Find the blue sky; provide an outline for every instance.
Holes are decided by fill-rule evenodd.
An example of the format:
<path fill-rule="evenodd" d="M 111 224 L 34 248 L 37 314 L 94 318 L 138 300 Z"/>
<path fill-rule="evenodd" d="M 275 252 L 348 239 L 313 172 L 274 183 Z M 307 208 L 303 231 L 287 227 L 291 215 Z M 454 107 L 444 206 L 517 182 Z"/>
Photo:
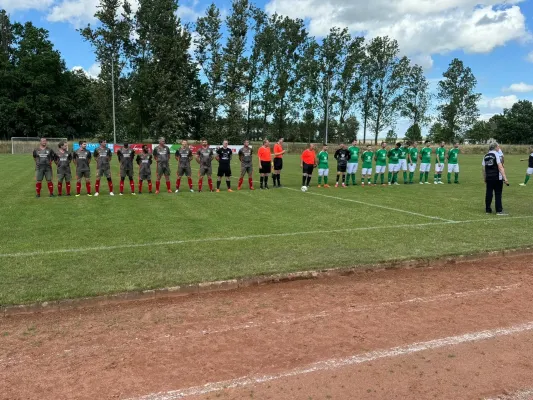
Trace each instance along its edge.
<path fill-rule="evenodd" d="M 331 26 L 347 26 L 354 34 L 361 33 L 368 37 L 386 34 L 398 40 L 403 52 L 424 67 L 433 88 L 453 57 L 458 57 L 471 67 L 478 81 L 478 90 L 483 96 L 479 104 L 482 116 L 486 119 L 510 106 L 519 99 L 533 99 L 533 38 L 531 34 L 533 23 L 533 0 L 375 0 L 370 3 L 366 0 L 259 0 L 254 3 L 270 13 L 276 12 L 305 20 L 312 34 L 318 38 L 326 34 Z M 0 8 L 5 8 L 10 14 L 12 20 L 23 22 L 30 21 L 49 30 L 51 39 L 64 58 L 68 68 L 80 67 L 92 74 L 99 72 L 90 45 L 84 42 L 76 29 L 95 22 L 93 16 L 98 0 L 0 0 Z M 182 0 L 180 4 L 179 14 L 184 22 L 192 22 L 203 13 L 210 1 L 200 0 Z M 216 0 L 215 4 L 224 11 L 230 10 L 231 4 L 229 0 L 220 1 Z"/>

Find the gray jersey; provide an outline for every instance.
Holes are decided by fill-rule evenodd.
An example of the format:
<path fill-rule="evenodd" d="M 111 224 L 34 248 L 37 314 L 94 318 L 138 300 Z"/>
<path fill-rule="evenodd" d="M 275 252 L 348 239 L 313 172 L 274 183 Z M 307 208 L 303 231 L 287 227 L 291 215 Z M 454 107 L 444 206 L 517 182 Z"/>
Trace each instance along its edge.
<path fill-rule="evenodd" d="M 199 159 L 201 167 L 207 167 L 207 168 L 211 167 L 212 161 L 214 155 L 213 150 L 209 148 L 205 148 L 201 147 L 197 152 L 197 154 L 199 157 Z"/>
<path fill-rule="evenodd" d="M 88 150 L 84 150 L 81 148 L 74 152 L 74 158 L 76 161 L 77 171 L 80 172 L 85 172 L 90 170 L 89 165 L 89 160 L 90 162 L 92 156 L 90 152 Z"/>
<path fill-rule="evenodd" d="M 139 174 L 142 175 L 150 175 L 151 173 L 152 155 L 148 153 L 142 153 L 138 155 L 137 156 L 136 161 L 139 166 Z"/>
<path fill-rule="evenodd" d="M 36 163 L 36 166 L 39 168 L 49 167 L 54 159 L 55 158 L 55 154 L 53 150 L 52 150 L 48 147 L 43 148 L 39 147 L 39 148 L 35 149 L 33 153 L 33 157 Z"/>
<path fill-rule="evenodd" d="M 178 157 L 179 161 L 179 166 L 182 167 L 189 167 L 190 165 L 190 161 L 192 157 L 192 152 L 189 147 L 185 148 L 182 148 L 176 151 L 175 155 Z"/>
<path fill-rule="evenodd" d="M 248 147 L 244 147 L 239 150 L 239 157 L 241 161 L 241 166 L 244 167 L 251 167 L 253 162 L 253 156 L 252 158 L 253 153 L 252 148 Z"/>
<path fill-rule="evenodd" d="M 170 149 L 166 146 L 157 146 L 153 151 L 153 155 L 157 158 L 157 162 L 161 165 L 169 165 Z"/>
<path fill-rule="evenodd" d="M 95 159 L 96 157 L 97 167 L 100 169 L 108 169 L 110 166 L 110 160 L 112 156 L 112 153 L 110 149 L 106 147 L 105 148 L 99 147 L 95 150 L 94 155 Z"/>
<path fill-rule="evenodd" d="M 124 170 L 132 170 L 133 168 L 133 160 L 135 156 L 135 153 L 133 149 L 129 148 L 123 148 L 119 150 L 118 149 L 117 155 L 119 159 L 120 163 L 120 167 Z"/>
<path fill-rule="evenodd" d="M 64 151 L 60 150 L 55 154 L 55 161 L 57 165 L 57 172 L 58 174 L 63 173 L 69 173 L 71 172 L 70 163 L 71 165 L 72 155 L 68 151 Z"/>

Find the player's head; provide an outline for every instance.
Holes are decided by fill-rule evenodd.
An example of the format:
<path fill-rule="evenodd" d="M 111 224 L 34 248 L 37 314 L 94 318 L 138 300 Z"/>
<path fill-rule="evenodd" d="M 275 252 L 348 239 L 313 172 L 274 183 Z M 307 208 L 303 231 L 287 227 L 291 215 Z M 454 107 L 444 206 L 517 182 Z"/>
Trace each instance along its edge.
<path fill-rule="evenodd" d="M 142 148 L 143 152 L 146 154 L 149 152 L 148 147 L 147 145 L 143 145 Z"/>
<path fill-rule="evenodd" d="M 202 147 L 207 148 L 208 146 L 208 141 L 204 138 L 202 138 L 201 143 L 202 143 Z"/>
<path fill-rule="evenodd" d="M 186 140 L 182 140 L 181 145 L 183 146 L 181 147 L 187 148 L 188 146 L 188 141 Z"/>
<path fill-rule="evenodd" d="M 225 140 L 223 142 L 223 147 L 226 148 L 228 147 L 228 142 L 229 141 Z"/>
<path fill-rule="evenodd" d="M 431 141 L 427 140 L 423 143 L 427 146 L 429 146 L 430 142 Z"/>
<path fill-rule="evenodd" d="M 373 148 L 372 147 L 369 143 L 367 146 L 367 151 L 369 151 Z"/>
<path fill-rule="evenodd" d="M 270 143 L 268 139 L 264 139 L 266 140 L 263 140 L 263 144 L 266 148 L 267 147 L 271 144 Z"/>
<path fill-rule="evenodd" d="M 314 143 L 310 143 L 309 148 L 310 150 L 314 150 L 315 148 L 315 144 Z"/>
<path fill-rule="evenodd" d="M 357 145 L 357 139 L 355 139 L 352 141 L 352 145 L 355 146 Z"/>
<path fill-rule="evenodd" d="M 403 145 L 401 144 L 403 143 L 400 142 L 396 143 L 396 148 L 398 148 L 398 149 Z"/>
<path fill-rule="evenodd" d="M 160 137 L 158 140 L 160 146 L 166 145 L 165 144 L 165 139 L 164 137 Z"/>
<path fill-rule="evenodd" d="M 344 143 L 342 141 L 340 144 L 340 148 L 343 149 L 347 148 L 346 147 Z"/>
<path fill-rule="evenodd" d="M 85 141 L 79 141 L 79 145 L 81 149 L 85 150 L 87 145 L 87 142 Z"/>
<path fill-rule="evenodd" d="M 58 148 L 63 150 L 67 150 L 67 143 L 64 141 L 60 141 L 58 144 Z"/>
<path fill-rule="evenodd" d="M 445 146 L 445 142 L 443 141 L 441 141 L 440 146 L 443 147 Z"/>
<path fill-rule="evenodd" d="M 128 143 L 124 143 L 124 146 L 122 146 L 126 149 L 130 148 L 129 147 L 129 144 Z"/>
<path fill-rule="evenodd" d="M 282 145 L 284 141 L 284 138 L 280 138 L 278 141 L 278 144 Z"/>
<path fill-rule="evenodd" d="M 244 144 L 245 147 L 248 147 L 249 145 L 249 140 L 245 140 L 243 144 Z"/>
<path fill-rule="evenodd" d="M 323 146 L 323 151 L 327 151 L 328 149 L 328 145 L 324 143 Z"/>
<path fill-rule="evenodd" d="M 387 143 L 383 141 L 382 143 L 381 141 L 381 148 L 384 149 L 386 148 L 387 144 Z"/>
<path fill-rule="evenodd" d="M 101 147 L 106 147 L 107 143 L 105 139 L 101 139 L 100 141 L 99 139 L 99 143 Z"/>
<path fill-rule="evenodd" d="M 47 139 L 43 137 L 43 138 L 40 139 L 40 144 L 42 147 L 46 147 L 47 143 Z"/>
<path fill-rule="evenodd" d="M 459 147 L 459 143 L 458 142 L 454 142 L 453 146 L 455 146 L 453 147 L 457 149 Z"/>
<path fill-rule="evenodd" d="M 413 141 L 411 145 L 413 147 L 417 147 L 417 142 L 415 141 Z"/>

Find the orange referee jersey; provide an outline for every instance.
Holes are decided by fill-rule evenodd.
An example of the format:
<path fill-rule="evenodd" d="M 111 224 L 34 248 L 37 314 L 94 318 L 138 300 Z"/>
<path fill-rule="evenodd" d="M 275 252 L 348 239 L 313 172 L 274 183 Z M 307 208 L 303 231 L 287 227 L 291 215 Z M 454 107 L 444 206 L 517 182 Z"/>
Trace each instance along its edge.
<path fill-rule="evenodd" d="M 262 161 L 267 162 L 271 161 L 272 157 L 272 155 L 270 149 L 271 148 L 266 148 L 263 146 L 261 146 L 258 151 L 258 156 L 261 162 Z"/>
<path fill-rule="evenodd" d="M 278 153 L 282 153 L 283 152 L 283 148 L 280 144 L 276 143 L 274 146 L 274 154 Z M 283 154 L 282 154 L 275 156 L 275 158 L 282 158 L 283 156 Z"/>
<path fill-rule="evenodd" d="M 316 160 L 316 154 L 313 150 L 307 149 L 302 153 L 301 158 L 301 160 L 306 164 L 314 165 Z"/>

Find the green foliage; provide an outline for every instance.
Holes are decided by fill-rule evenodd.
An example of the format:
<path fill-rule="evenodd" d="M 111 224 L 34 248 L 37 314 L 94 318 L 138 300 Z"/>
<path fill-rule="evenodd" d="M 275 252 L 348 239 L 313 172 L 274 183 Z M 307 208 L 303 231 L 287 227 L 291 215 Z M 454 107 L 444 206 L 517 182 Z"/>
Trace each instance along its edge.
<path fill-rule="evenodd" d="M 476 121 L 472 127 L 465 133 L 465 139 L 468 139 L 471 143 L 478 144 L 487 143 L 488 139 L 494 138 L 494 132 L 492 128 L 490 123 L 486 121 Z"/>
<path fill-rule="evenodd" d="M 429 83 L 424 75 L 422 67 L 415 65 L 410 68 L 407 78 L 405 91 L 403 95 L 401 115 L 411 120 L 414 126 L 426 125 L 429 121 L 428 114 L 431 97 L 429 93 Z"/>
<path fill-rule="evenodd" d="M 488 124 L 493 132 L 494 138 L 503 143 L 524 144 L 533 144 L 533 103 L 527 100 L 523 100 L 518 102 L 517 102 L 509 109 L 505 109 L 503 113 L 504 114 L 493 116 Z"/>
<path fill-rule="evenodd" d="M 418 124 L 414 123 L 416 124 L 411 125 L 406 132 L 405 136 L 405 140 L 413 142 L 416 141 L 416 142 L 420 142 L 423 140 L 421 130 Z"/>

